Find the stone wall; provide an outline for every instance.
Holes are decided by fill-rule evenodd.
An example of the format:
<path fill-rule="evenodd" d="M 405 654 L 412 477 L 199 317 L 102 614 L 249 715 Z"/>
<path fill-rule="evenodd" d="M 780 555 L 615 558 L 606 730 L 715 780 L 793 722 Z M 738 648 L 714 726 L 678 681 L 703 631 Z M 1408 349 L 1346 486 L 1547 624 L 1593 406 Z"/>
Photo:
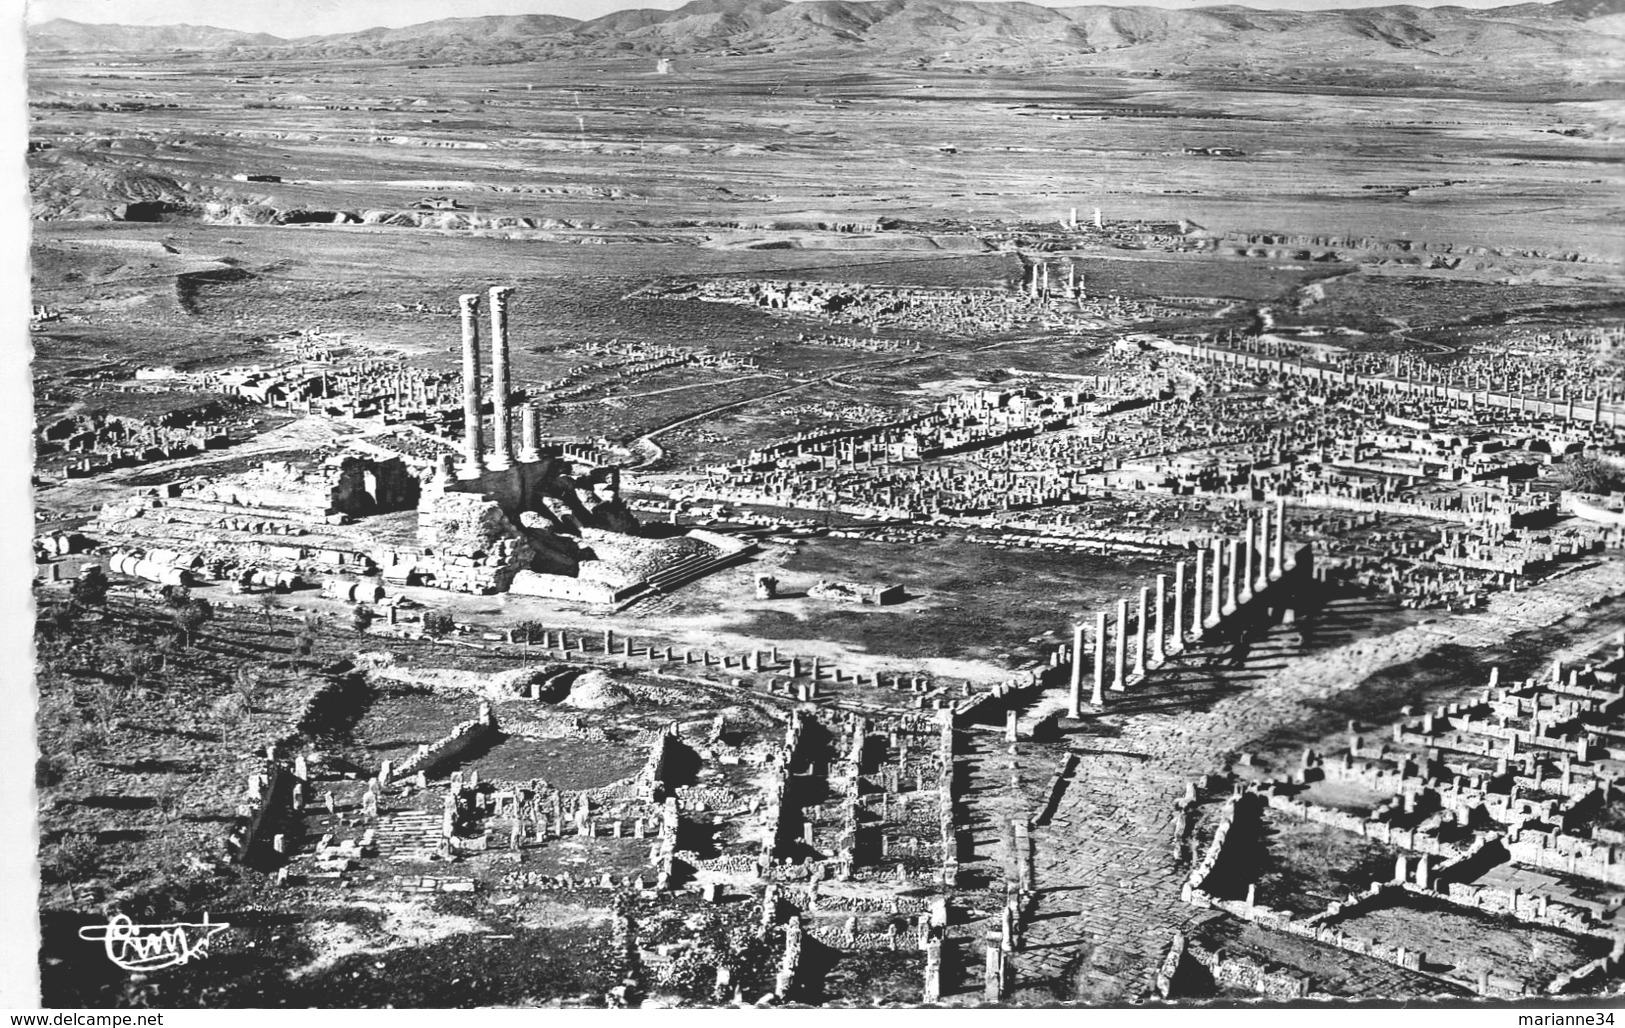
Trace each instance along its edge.
<path fill-rule="evenodd" d="M 328 511 L 355 516 L 362 516 L 413 509 L 419 501 L 421 488 L 419 480 L 400 458 L 383 460 L 348 454 L 328 461 Z"/>
<path fill-rule="evenodd" d="M 496 733 L 497 726 L 488 706 L 482 704 L 481 716 L 459 723 L 448 735 L 422 748 L 419 753 L 391 769 L 391 781 L 416 774 L 420 770 L 427 771 L 458 756 Z"/>
<path fill-rule="evenodd" d="M 800 915 L 793 915 L 785 925 L 785 947 L 776 978 L 775 992 L 782 999 L 789 998 L 795 989 L 801 964 L 803 933 Z"/>
<path fill-rule="evenodd" d="M 238 863 L 260 870 L 269 871 L 281 862 L 282 856 L 274 847 L 275 838 L 285 829 L 285 821 L 291 816 L 295 792 L 302 784 L 290 770 L 271 761 L 265 784 L 259 788 L 259 800 L 241 837 L 237 857 Z"/>
<path fill-rule="evenodd" d="M 942 884 L 950 889 L 958 883 L 958 843 L 955 812 L 954 779 L 954 753 L 955 739 L 952 711 L 944 711 L 939 719 L 939 757 L 941 765 L 938 782 L 942 860 Z"/>
<path fill-rule="evenodd" d="M 1237 989 L 1275 1000 L 1292 1000 L 1307 997 L 1310 993 L 1310 981 L 1308 977 L 1286 969 L 1272 968 L 1248 957 L 1228 954 L 1223 951 L 1210 951 L 1200 946 L 1186 946 L 1182 953 L 1208 970 L 1215 984 L 1221 988 Z M 1177 951 L 1170 951 L 1170 959 L 1177 958 Z M 1163 974 L 1169 973 L 1165 963 Z"/>
<path fill-rule="evenodd" d="M 618 589 L 610 584 L 557 574 L 540 573 L 528 570 L 520 570 L 514 574 L 507 591 L 520 595 L 535 596 L 594 604 L 610 604 L 637 590 L 636 586 L 625 589 Z"/>

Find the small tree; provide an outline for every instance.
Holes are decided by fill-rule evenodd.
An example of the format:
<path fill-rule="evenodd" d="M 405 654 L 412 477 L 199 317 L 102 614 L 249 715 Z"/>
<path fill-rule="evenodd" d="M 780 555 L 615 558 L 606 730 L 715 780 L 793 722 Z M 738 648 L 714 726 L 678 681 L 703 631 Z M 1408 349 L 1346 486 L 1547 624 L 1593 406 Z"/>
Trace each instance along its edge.
<path fill-rule="evenodd" d="M 82 695 L 82 701 L 91 716 L 84 722 L 87 729 L 93 730 L 99 744 L 105 745 L 113 739 L 118 704 L 111 688 L 104 684 L 100 686 L 91 686 Z"/>
<path fill-rule="evenodd" d="M 351 627 L 358 633 L 366 633 L 377 616 L 371 607 L 363 603 L 356 603 L 352 609 L 351 614 Z"/>
<path fill-rule="evenodd" d="M 188 586 L 181 585 L 166 585 L 160 590 L 165 606 L 174 611 L 183 610 L 191 601 L 191 592 Z"/>
<path fill-rule="evenodd" d="M 311 613 L 306 616 L 295 639 L 295 650 L 298 655 L 308 658 L 314 654 L 320 631 L 325 627 L 326 620 L 321 614 Z"/>
<path fill-rule="evenodd" d="M 70 632 L 74 624 L 72 604 L 42 604 L 37 610 L 35 628 L 36 635 L 42 640 L 55 639 Z"/>
<path fill-rule="evenodd" d="M 41 876 L 47 883 L 63 885 L 77 893 L 77 888 L 94 876 L 101 866 L 101 851 L 93 836 L 81 833 L 65 833 L 56 846 L 41 861 Z"/>
<path fill-rule="evenodd" d="M 255 600 L 268 628 L 271 624 L 274 616 L 274 612 L 280 608 L 280 601 L 274 589 L 268 588 L 263 592 Z"/>
<path fill-rule="evenodd" d="M 443 638 L 451 634 L 455 629 L 455 621 L 451 614 L 443 611 L 426 611 L 422 617 L 422 626 L 424 634 L 435 639 Z"/>
<path fill-rule="evenodd" d="M 242 707 L 242 712 L 245 717 L 250 716 L 254 713 L 254 702 L 260 686 L 259 678 L 256 672 L 247 665 L 239 665 L 236 669 L 233 676 L 233 684 Z"/>
<path fill-rule="evenodd" d="M 161 668 L 161 655 L 143 644 L 132 642 L 124 642 L 110 648 L 110 655 L 117 663 L 117 667 L 131 679 L 131 691 L 139 691 L 147 677 Z"/>
<path fill-rule="evenodd" d="M 213 618 L 213 609 L 207 600 L 202 599 L 190 600 L 175 610 L 173 617 L 176 624 L 185 634 L 187 646 L 192 645 L 195 633 L 204 624 Z"/>
<path fill-rule="evenodd" d="M 158 662 L 157 671 L 166 670 L 168 657 L 173 653 L 179 642 L 178 637 L 172 634 L 165 633 L 155 638 L 151 644 L 151 649 Z"/>
<path fill-rule="evenodd" d="M 1625 490 L 1625 468 L 1600 458 L 1588 456 L 1578 456 L 1566 461 L 1565 487 L 1576 492 L 1595 494 L 1606 494 Z"/>
<path fill-rule="evenodd" d="M 512 636 L 513 640 L 523 642 L 526 647 L 526 660 L 529 661 L 529 648 L 539 640 L 545 640 L 545 627 L 540 621 L 528 620 L 519 623 L 512 628 Z"/>
<path fill-rule="evenodd" d="M 85 566 L 70 588 L 70 595 L 74 603 L 82 607 L 101 608 L 105 606 L 109 586 L 109 582 L 105 572 L 98 564 Z"/>

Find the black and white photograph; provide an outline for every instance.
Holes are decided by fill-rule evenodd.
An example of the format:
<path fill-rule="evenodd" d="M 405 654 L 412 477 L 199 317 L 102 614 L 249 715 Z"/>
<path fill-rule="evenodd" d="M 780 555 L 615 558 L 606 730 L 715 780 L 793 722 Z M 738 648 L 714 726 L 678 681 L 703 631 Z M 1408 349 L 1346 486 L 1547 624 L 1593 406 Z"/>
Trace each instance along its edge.
<path fill-rule="evenodd" d="M 7 877 L 32 1003 L 47 1009 L 805 1009 L 1098 1008 L 1104 1012 L 1358 1009 L 1491 1011 L 1482 1024 L 1611 1023 L 1625 979 L 1625 0 L 1402 6 L 1362 0 L 1071 6 L 988 0 L 434 0 L 34 0 L 14 5 L 18 264 L 10 382 L 12 701 L 19 800 L 3 844 L 36 877 Z"/>

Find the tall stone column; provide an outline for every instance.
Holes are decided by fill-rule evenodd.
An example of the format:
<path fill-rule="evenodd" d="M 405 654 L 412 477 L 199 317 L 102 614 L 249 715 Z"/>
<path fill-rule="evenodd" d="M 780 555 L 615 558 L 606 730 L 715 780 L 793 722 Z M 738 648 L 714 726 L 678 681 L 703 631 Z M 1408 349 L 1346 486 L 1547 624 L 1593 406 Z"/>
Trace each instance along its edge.
<path fill-rule="evenodd" d="M 1274 546 L 1274 558 L 1276 566 L 1279 572 L 1284 575 L 1287 569 L 1285 554 L 1284 532 L 1285 518 L 1285 503 L 1284 498 L 1278 498 L 1277 503 Z"/>
<path fill-rule="evenodd" d="M 489 289 L 492 341 L 493 446 L 491 460 L 492 467 L 505 468 L 512 464 L 510 411 L 509 402 L 511 391 L 508 334 L 508 296 L 514 291 L 512 287 L 499 286 Z"/>
<path fill-rule="evenodd" d="M 1223 540 L 1215 539 L 1213 542 L 1211 598 L 1210 609 L 1203 627 L 1213 627 L 1218 625 L 1223 613 L 1223 592 L 1225 545 Z"/>
<path fill-rule="evenodd" d="M 484 470 L 480 389 L 479 330 L 477 321 L 480 298 L 477 294 L 464 294 L 459 297 L 463 339 L 463 391 L 465 428 L 464 433 L 463 464 L 459 475 L 463 478 L 477 478 Z"/>
<path fill-rule="evenodd" d="M 1094 682 L 1091 703 L 1097 708 L 1104 708 L 1104 693 L 1106 670 L 1106 636 L 1108 615 L 1104 612 L 1097 612 L 1094 646 Z"/>
<path fill-rule="evenodd" d="M 1068 716 L 1074 719 L 1081 717 L 1081 695 L 1084 655 L 1084 625 L 1080 622 L 1074 626 L 1073 634 Z"/>
<path fill-rule="evenodd" d="M 1109 688 L 1114 691 L 1125 691 L 1125 670 L 1126 662 L 1128 622 L 1128 600 L 1120 599 L 1117 606 L 1116 633 L 1114 641 L 1114 658 L 1112 679 Z"/>
<path fill-rule="evenodd" d="M 539 442 L 539 411 L 533 403 L 527 403 L 519 409 L 521 425 L 521 448 L 517 458 L 522 462 L 534 462 L 540 459 Z"/>
<path fill-rule="evenodd" d="M 1134 671 L 1141 678 L 1146 674 L 1147 630 L 1149 618 L 1149 606 L 1150 588 L 1142 586 L 1139 593 L 1138 615 L 1135 627 Z"/>
<path fill-rule="evenodd" d="M 1259 530 L 1256 546 L 1258 550 L 1260 566 L 1254 588 L 1257 593 L 1267 588 L 1271 580 L 1273 571 L 1271 556 L 1270 509 L 1266 506 L 1261 513 Z"/>
<path fill-rule="evenodd" d="M 1192 635 L 1199 639 L 1202 635 L 1204 623 L 1204 599 L 1206 564 L 1206 549 L 1197 551 L 1196 559 L 1195 586 L 1193 593 L 1193 603 L 1194 609 L 1190 630 Z M 1182 622 L 1178 627 L 1178 633 L 1182 638 L 1186 630 Z"/>
<path fill-rule="evenodd" d="M 1244 536 L 1239 542 L 1241 547 L 1238 589 L 1235 600 L 1236 604 L 1244 604 L 1252 600 L 1254 575 L 1253 568 L 1257 526 L 1255 517 L 1249 516 Z"/>
<path fill-rule="evenodd" d="M 1166 615 L 1167 597 L 1167 575 L 1159 574 L 1156 579 L 1156 598 L 1152 660 L 1159 664 L 1166 659 L 1167 651 Z M 1176 626 L 1179 621 L 1176 616 Z"/>
<path fill-rule="evenodd" d="M 1233 539 L 1230 543 L 1230 557 L 1227 568 L 1227 586 L 1226 605 L 1222 608 L 1224 613 L 1228 615 L 1236 611 L 1239 605 L 1238 583 L 1239 573 L 1239 565 L 1241 561 L 1241 542 Z"/>

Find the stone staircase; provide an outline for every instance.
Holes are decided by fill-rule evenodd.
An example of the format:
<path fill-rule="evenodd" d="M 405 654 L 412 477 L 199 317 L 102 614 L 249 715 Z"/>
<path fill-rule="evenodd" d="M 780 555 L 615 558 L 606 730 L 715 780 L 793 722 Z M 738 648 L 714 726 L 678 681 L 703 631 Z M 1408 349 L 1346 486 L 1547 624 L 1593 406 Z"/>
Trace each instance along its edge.
<path fill-rule="evenodd" d="M 441 841 L 442 815 L 423 811 L 404 811 L 381 818 L 376 828 L 374 839 L 380 857 L 384 859 L 410 858 L 426 851 L 436 851 Z"/>

